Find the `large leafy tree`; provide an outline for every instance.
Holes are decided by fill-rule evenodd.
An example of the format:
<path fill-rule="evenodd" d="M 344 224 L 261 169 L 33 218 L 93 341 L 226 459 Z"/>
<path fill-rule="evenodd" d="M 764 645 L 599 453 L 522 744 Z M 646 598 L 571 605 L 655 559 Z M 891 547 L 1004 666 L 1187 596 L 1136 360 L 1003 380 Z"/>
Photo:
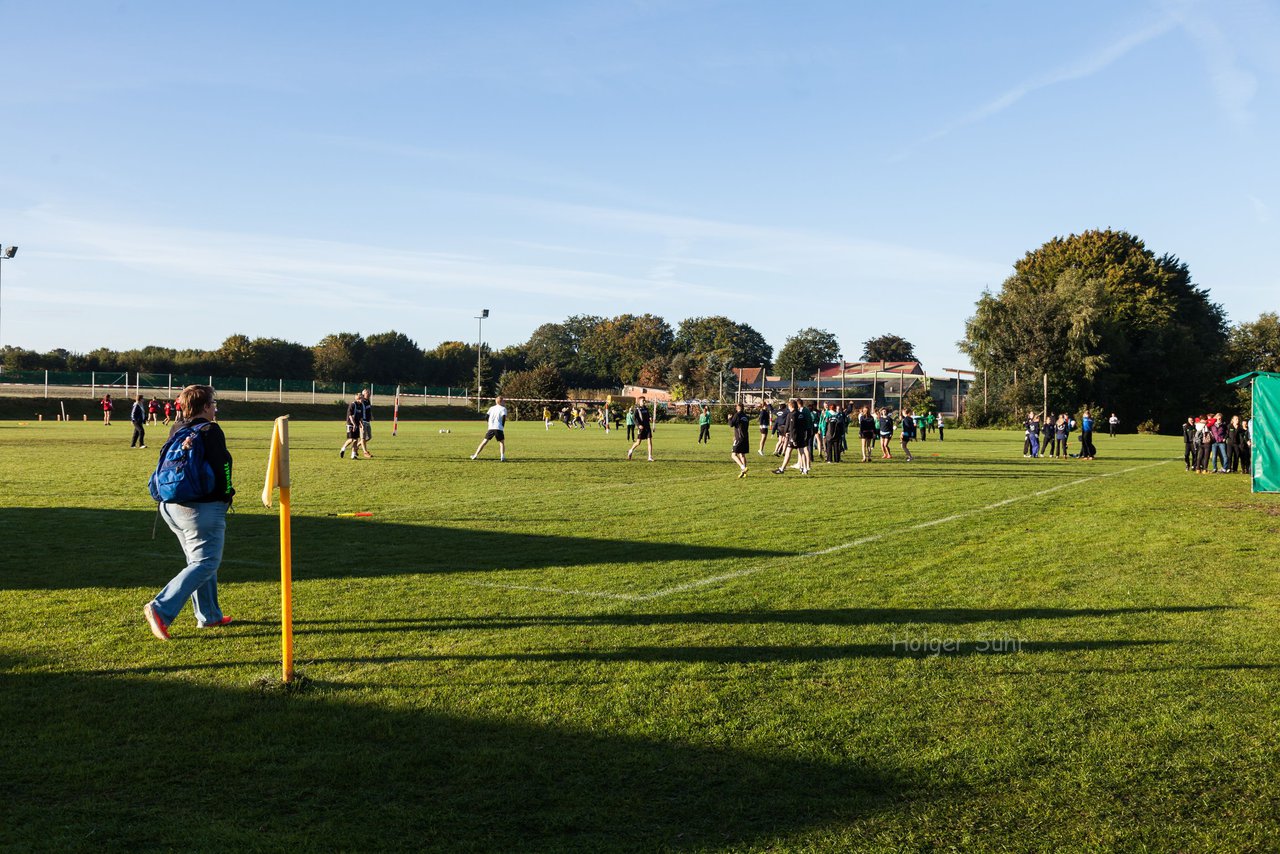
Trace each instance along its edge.
<path fill-rule="evenodd" d="M 548 323 L 540 326 L 532 333 L 524 346 L 528 362 L 532 366 L 551 365 L 561 368 L 569 367 L 576 357 L 576 343 L 566 325 L 555 323 Z"/>
<path fill-rule="evenodd" d="M 885 334 L 868 340 L 863 343 L 862 359 L 868 361 L 912 361 L 916 359 L 912 343 L 897 335 L 891 334 Z"/>
<path fill-rule="evenodd" d="M 454 341 L 446 341 L 424 354 L 424 384 L 432 386 L 444 386 L 462 388 L 474 388 L 474 384 L 477 355 L 475 345 Z"/>
<path fill-rule="evenodd" d="M 253 344 L 248 336 L 241 334 L 235 334 L 226 338 L 222 343 L 217 352 L 217 357 L 223 370 L 235 375 L 246 376 L 252 373 L 256 376 L 256 368 Z"/>
<path fill-rule="evenodd" d="M 415 383 L 423 376 L 425 368 L 423 354 L 417 343 L 404 334 L 393 330 L 387 332 L 371 334 L 366 338 L 362 366 L 362 377 L 384 384 Z"/>
<path fill-rule="evenodd" d="M 1271 312 L 1261 314 L 1257 321 L 1239 323 L 1230 330 L 1228 350 L 1231 374 L 1236 375 L 1256 370 L 1271 371 L 1280 371 L 1280 315 Z M 1244 385 L 1237 390 L 1237 404 L 1241 412 L 1248 413 L 1252 410 L 1251 385 Z"/>
<path fill-rule="evenodd" d="M 1209 300 L 1208 291 L 1193 284 L 1187 265 L 1170 255 L 1156 256 L 1137 237 L 1122 231 L 1105 230 L 1055 238 L 1019 260 L 998 294 L 984 293 L 959 345 L 979 371 L 987 371 L 988 386 L 999 389 L 999 408 L 1007 414 L 1041 402 L 1041 376 L 1048 373 L 1051 410 L 1074 409 L 1091 402 L 1122 413 L 1133 424 L 1150 418 L 1170 429 L 1189 413 L 1222 400 L 1221 379 L 1225 365 L 1226 325 L 1221 308 Z"/>
<path fill-rule="evenodd" d="M 359 378 L 359 373 L 362 366 L 366 340 L 358 333 L 335 333 L 325 336 L 313 349 L 315 374 L 318 379 L 329 381 L 346 381 Z"/>
<path fill-rule="evenodd" d="M 520 371 L 508 371 L 500 375 L 499 384 L 500 393 L 507 399 L 506 405 L 516 410 L 521 417 L 535 417 L 542 409 L 546 401 L 555 401 L 564 400 L 566 393 L 566 386 L 563 378 L 558 369 L 548 364 L 544 364 L 530 370 Z"/>
<path fill-rule="evenodd" d="M 811 379 L 823 364 L 834 361 L 840 353 L 839 343 L 835 335 L 828 331 L 810 327 L 801 330 L 788 338 L 779 352 L 775 369 L 778 375 L 784 377 L 791 376 L 793 371 L 797 379 Z"/>
<path fill-rule="evenodd" d="M 772 358 L 772 348 L 758 331 L 747 324 L 737 323 L 724 316 L 688 318 L 680 323 L 673 346 L 676 351 L 693 354 L 718 354 L 723 364 L 731 367 L 750 367 L 768 365 Z"/>
<path fill-rule="evenodd" d="M 634 380 L 645 363 L 656 357 L 664 357 L 670 352 L 674 338 L 673 330 L 662 318 L 649 314 L 639 316 L 625 314 L 614 318 L 601 320 L 585 334 L 581 346 L 581 352 L 586 363 L 595 367 L 611 383 L 625 383 Z"/>
<path fill-rule="evenodd" d="M 1256 321 L 1237 324 L 1230 330 L 1228 346 L 1232 372 L 1241 373 L 1255 370 L 1270 371 L 1280 371 L 1280 315 L 1274 312 L 1262 313 Z"/>

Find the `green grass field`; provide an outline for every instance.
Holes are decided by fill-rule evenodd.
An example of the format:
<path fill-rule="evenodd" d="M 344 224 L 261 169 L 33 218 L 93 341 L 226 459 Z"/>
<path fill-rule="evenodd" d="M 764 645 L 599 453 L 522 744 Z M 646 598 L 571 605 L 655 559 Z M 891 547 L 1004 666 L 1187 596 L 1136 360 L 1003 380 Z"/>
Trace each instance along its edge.
<path fill-rule="evenodd" d="M 1280 496 L 1250 496 L 1246 477 L 1196 477 L 1183 472 L 1179 439 L 1099 436 L 1097 462 L 1023 460 L 1016 433 L 957 431 L 915 446 L 918 461 L 815 466 L 813 476 L 772 476 L 759 455 L 747 480 L 737 480 L 724 425 L 699 447 L 694 426 L 659 426 L 656 463 L 623 461 L 623 436 L 519 422 L 508 430 L 511 461 L 470 460 L 482 423 L 378 425 L 373 461 L 338 460 L 341 424 L 293 424 L 295 624 L 301 691 L 279 689 L 278 522 L 259 502 L 271 424 L 226 422 L 240 496 L 229 522 L 220 600 L 237 622 L 223 630 L 197 630 L 188 606 L 166 645 L 150 637 L 140 608 L 182 566 L 177 541 L 157 518 L 144 486 L 161 443 L 130 451 L 128 424 L 0 424 L 0 846 L 11 849 L 436 850 L 447 851 L 1042 850 L 1273 851 L 1280 843 L 1280 580 Z M 371 510 L 371 520 L 330 515 Z"/>

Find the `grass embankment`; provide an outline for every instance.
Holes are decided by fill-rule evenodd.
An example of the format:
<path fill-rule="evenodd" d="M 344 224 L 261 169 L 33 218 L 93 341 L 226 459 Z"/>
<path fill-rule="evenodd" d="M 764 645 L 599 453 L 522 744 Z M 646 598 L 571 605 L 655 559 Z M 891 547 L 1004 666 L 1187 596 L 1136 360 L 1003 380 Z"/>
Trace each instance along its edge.
<path fill-rule="evenodd" d="M 624 462 L 622 436 L 520 423 L 509 430 L 511 462 L 468 459 L 484 427 L 474 423 L 407 428 L 394 440 L 380 423 L 372 461 L 339 460 L 340 425 L 296 424 L 293 435 L 297 652 L 309 685 L 296 694 L 254 687 L 279 673 L 276 518 L 257 504 L 270 424 L 226 422 L 242 497 L 230 522 L 220 598 L 234 625 L 198 631 L 187 608 L 167 645 L 151 639 L 139 610 L 180 566 L 177 543 L 164 526 L 150 539 L 155 512 L 144 487 L 157 450 L 129 450 L 127 425 L 0 425 L 0 721 L 0 845 L 15 848 L 574 850 L 1273 850 L 1280 796 L 1278 663 L 1280 498 L 1249 495 L 1245 478 L 1184 474 L 1176 439 L 1100 436 L 1097 462 L 1023 460 L 1016 433 L 954 431 L 916 447 L 917 461 L 816 466 L 813 476 L 770 476 L 758 455 L 747 480 L 736 480 L 723 425 L 700 447 L 693 426 L 660 427 L 657 463 Z M 372 520 L 329 515 L 369 510 Z"/>

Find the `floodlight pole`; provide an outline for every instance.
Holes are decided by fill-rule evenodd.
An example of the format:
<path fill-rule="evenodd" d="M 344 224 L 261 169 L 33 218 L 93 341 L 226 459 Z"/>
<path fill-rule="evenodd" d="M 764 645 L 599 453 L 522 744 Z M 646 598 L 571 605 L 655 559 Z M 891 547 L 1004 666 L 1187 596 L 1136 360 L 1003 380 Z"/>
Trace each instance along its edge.
<path fill-rule="evenodd" d="M 477 352 L 477 407 L 478 411 L 483 410 L 481 397 L 482 389 L 482 327 L 483 319 L 487 318 L 489 314 L 489 309 L 483 309 L 480 315 L 476 316 L 478 323 Z"/>
<path fill-rule="evenodd" d="M 0 244 L 0 282 L 2 282 L 3 261 L 7 260 L 11 260 L 15 257 L 18 247 L 14 246 L 4 247 Z M 0 347 L 0 353 L 3 352 L 2 347 Z M 0 297 L 2 297 L 2 292 L 0 292 Z"/>
<path fill-rule="evenodd" d="M 845 404 L 845 376 L 846 368 L 842 353 L 838 357 L 840 361 L 841 371 L 840 377 L 841 385 L 841 392 L 840 396 L 842 409 Z"/>

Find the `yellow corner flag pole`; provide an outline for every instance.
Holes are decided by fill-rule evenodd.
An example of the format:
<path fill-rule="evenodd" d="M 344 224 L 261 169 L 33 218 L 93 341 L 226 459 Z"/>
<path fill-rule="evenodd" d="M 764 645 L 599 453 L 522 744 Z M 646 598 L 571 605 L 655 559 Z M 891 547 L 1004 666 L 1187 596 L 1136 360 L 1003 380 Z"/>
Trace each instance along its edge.
<path fill-rule="evenodd" d="M 270 508 L 273 490 L 278 486 L 280 494 L 281 606 L 282 612 L 282 673 L 285 684 L 291 682 L 294 676 L 293 655 L 291 547 L 290 495 L 288 416 L 281 416 L 274 422 L 266 479 L 262 496 L 263 505 Z"/>

